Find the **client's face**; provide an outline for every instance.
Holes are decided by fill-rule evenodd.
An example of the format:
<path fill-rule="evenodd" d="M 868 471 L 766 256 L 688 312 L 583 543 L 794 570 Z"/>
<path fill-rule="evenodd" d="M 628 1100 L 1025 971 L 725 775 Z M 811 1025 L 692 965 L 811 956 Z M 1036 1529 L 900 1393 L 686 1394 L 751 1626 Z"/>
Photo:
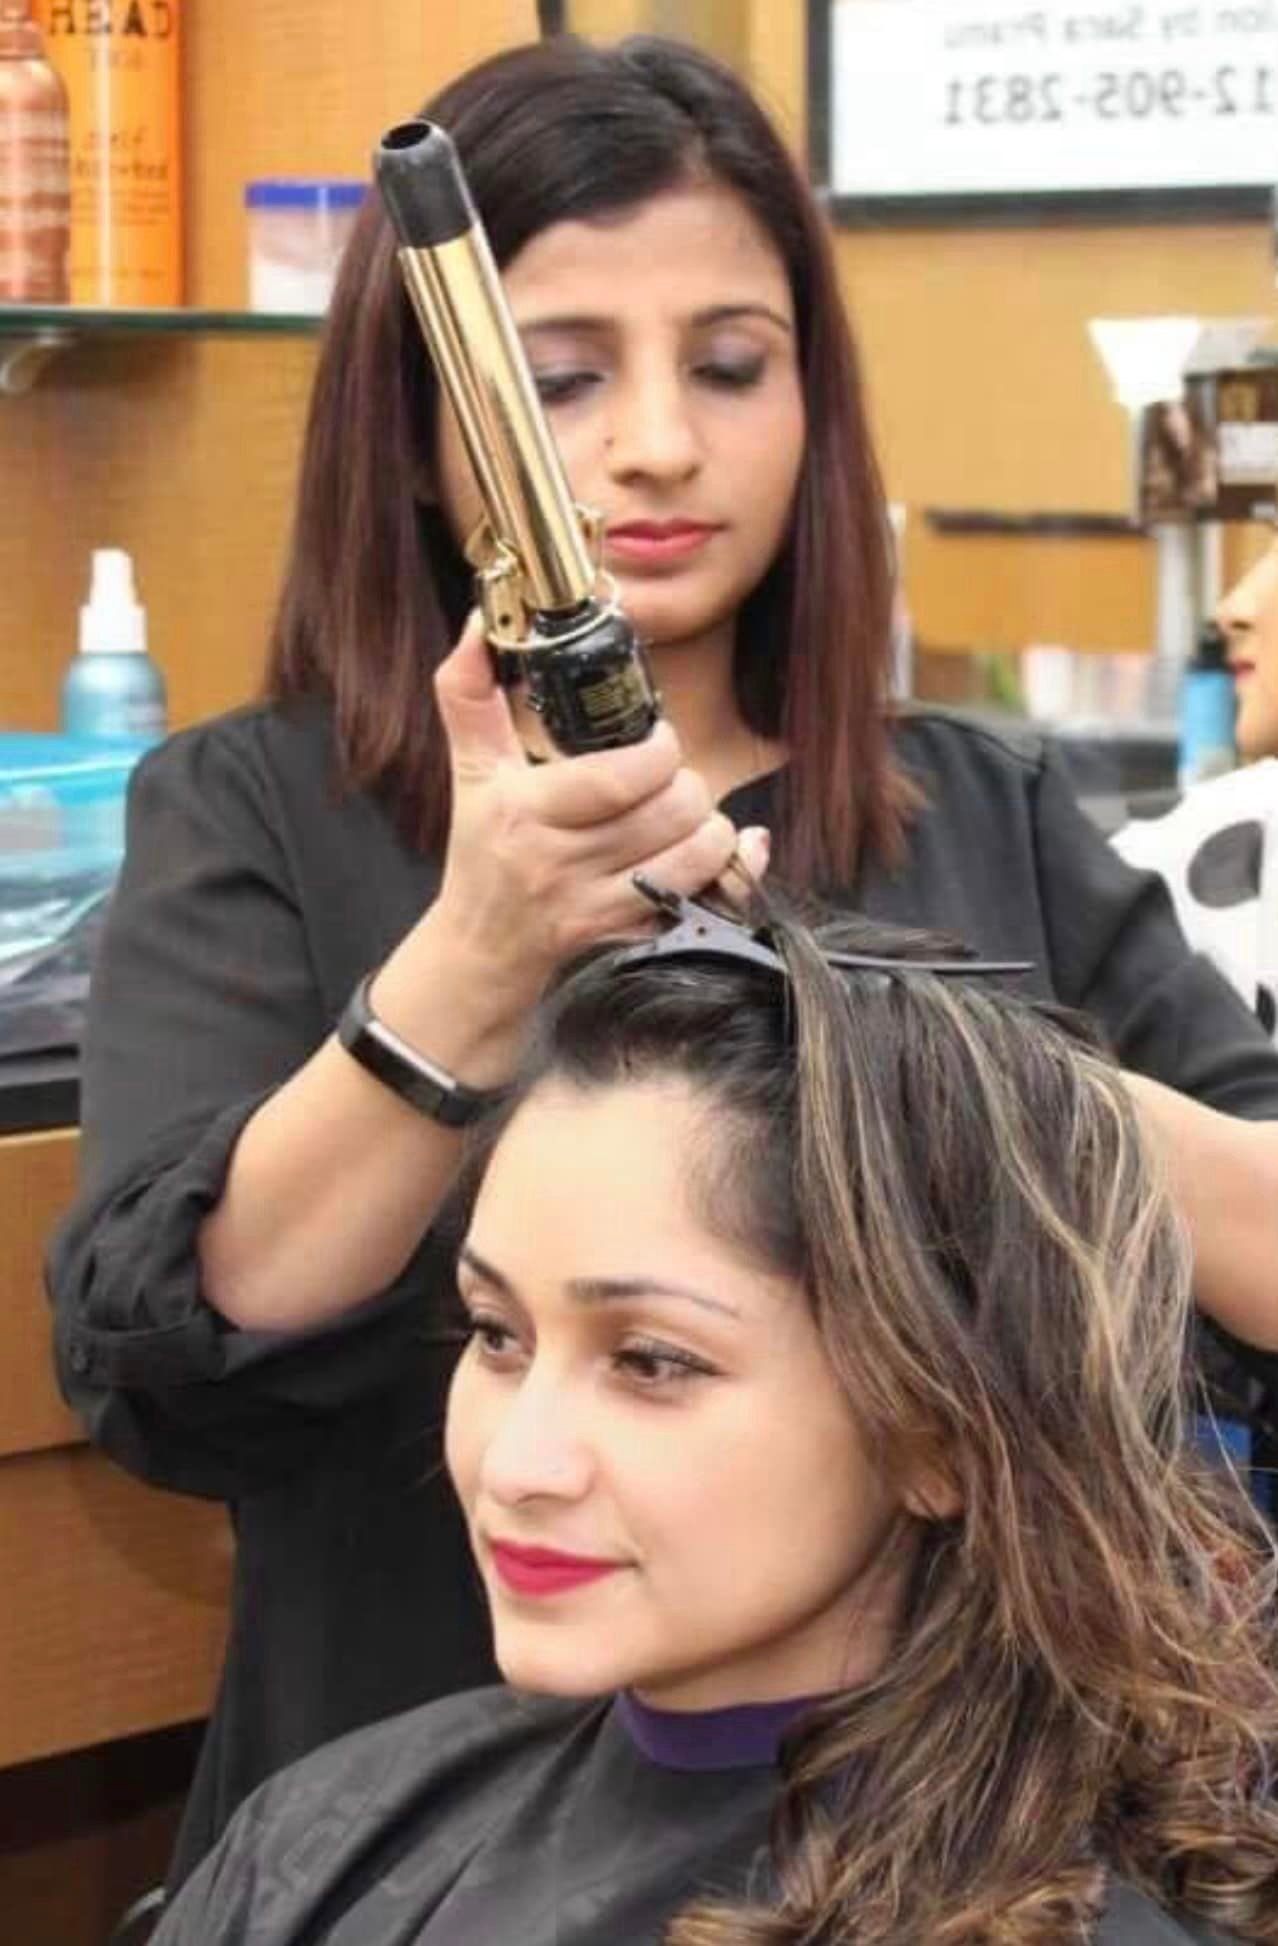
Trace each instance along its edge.
<path fill-rule="evenodd" d="M 706 1230 L 690 1194 L 714 1118 L 678 1083 L 654 1081 L 585 1094 L 549 1084 L 522 1107 L 496 1150 L 479 1197 L 459 1276 L 475 1335 L 458 1368 L 449 1408 L 447 1453 L 492 1607 L 498 1663 L 516 1687 L 581 1696 L 632 1686 L 657 1705 L 696 1709 L 820 1692 L 864 1677 L 882 1661 L 904 1571 L 902 1547 L 884 1546 L 898 1504 L 867 1457 L 847 1402 L 834 1379 L 800 1287 L 764 1270 Z"/>
<path fill-rule="evenodd" d="M 1230 640 L 1230 664 L 1235 674 L 1238 696 L 1237 740 L 1241 754 L 1248 761 L 1278 754 L 1278 537 L 1251 569 L 1222 600 L 1216 617 Z"/>

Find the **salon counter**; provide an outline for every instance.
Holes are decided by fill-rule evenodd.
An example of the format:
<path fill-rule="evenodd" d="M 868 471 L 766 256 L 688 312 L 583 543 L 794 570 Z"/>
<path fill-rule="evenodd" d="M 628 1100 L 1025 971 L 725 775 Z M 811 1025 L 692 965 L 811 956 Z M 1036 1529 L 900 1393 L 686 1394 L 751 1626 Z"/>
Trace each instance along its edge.
<path fill-rule="evenodd" d="M 74 1064 L 55 1062 L 0 1063 L 0 1126 L 9 1131 L 0 1136 L 0 1555 L 4 1593 L 0 1605 L 0 1769 L 205 1716 L 210 1705 L 223 1642 L 231 1553 L 229 1526 L 224 1509 L 145 1487 L 88 1447 L 77 1422 L 60 1399 L 51 1369 L 49 1313 L 40 1271 L 47 1236 L 73 1194 L 77 1137 L 74 1127 L 50 1125 L 55 1113 L 76 1107 Z"/>

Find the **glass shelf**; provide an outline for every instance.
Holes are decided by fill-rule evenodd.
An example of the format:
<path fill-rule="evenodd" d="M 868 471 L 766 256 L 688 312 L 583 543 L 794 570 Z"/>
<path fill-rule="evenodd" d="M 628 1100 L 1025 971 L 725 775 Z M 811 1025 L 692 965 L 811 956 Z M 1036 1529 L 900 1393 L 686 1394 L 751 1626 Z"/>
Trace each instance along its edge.
<path fill-rule="evenodd" d="M 316 314 L 290 314 L 219 309 L 94 307 L 40 304 L 0 304 L 0 395 L 28 392 L 49 360 L 69 344 L 88 338 L 111 336 L 198 336 L 293 337 L 317 335 L 324 319 Z"/>

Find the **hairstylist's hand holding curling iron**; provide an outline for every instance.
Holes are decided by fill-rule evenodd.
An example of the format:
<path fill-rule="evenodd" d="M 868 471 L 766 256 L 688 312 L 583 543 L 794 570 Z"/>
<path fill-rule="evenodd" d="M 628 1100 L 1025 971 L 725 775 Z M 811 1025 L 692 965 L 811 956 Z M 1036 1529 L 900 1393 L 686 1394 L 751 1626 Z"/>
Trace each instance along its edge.
<path fill-rule="evenodd" d="M 664 886 L 692 895 L 720 878 L 734 858 L 753 877 L 766 869 L 767 837 L 760 829 L 738 834 L 697 773 L 684 764 L 674 728 L 663 719 L 642 742 L 607 751 L 531 765 L 516 733 L 506 695 L 496 683 L 480 624 L 474 618 L 436 678 L 436 693 L 450 748 L 453 808 L 443 884 L 438 899 L 415 931 L 463 958 L 470 974 L 450 1004 L 455 1015 L 471 1016 L 482 1040 L 480 1084 L 502 1080 L 513 1064 L 524 1018 L 561 962 L 598 940 L 646 928 L 651 912 L 631 881 L 639 869 Z M 410 1042 L 423 1009 L 435 1011 L 411 936 L 374 983 L 373 1000 Z"/>
<path fill-rule="evenodd" d="M 768 842 L 763 831 L 736 832 L 696 773 L 683 764 L 677 736 L 664 720 L 640 743 L 536 766 L 528 763 L 476 620 L 437 674 L 437 695 L 452 758 L 453 811 L 441 895 L 382 964 L 368 991 L 373 1014 L 404 1044 L 471 1089 L 502 1085 L 515 1068 L 530 1011 L 561 960 L 595 940 L 644 928 L 651 910 L 631 881 L 637 869 L 669 889 L 691 894 L 720 878 L 735 855 L 746 873 L 763 874 Z M 334 1035 L 256 1111 L 239 1137 L 223 1196 L 201 1230 L 201 1270 L 207 1298 L 235 1325 L 253 1330 L 296 1330 L 337 1317 L 389 1285 L 406 1266 L 452 1185 L 461 1151 L 457 1132 L 420 1113 L 361 1067 Z"/>

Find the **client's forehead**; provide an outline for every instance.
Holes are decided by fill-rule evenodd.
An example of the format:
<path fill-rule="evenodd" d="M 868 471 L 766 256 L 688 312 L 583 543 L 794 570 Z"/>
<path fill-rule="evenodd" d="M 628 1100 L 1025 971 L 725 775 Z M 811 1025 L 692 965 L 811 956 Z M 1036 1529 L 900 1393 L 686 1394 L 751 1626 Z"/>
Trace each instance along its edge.
<path fill-rule="evenodd" d="M 469 1250 L 513 1285 L 564 1288 L 575 1282 L 643 1277 L 717 1288 L 733 1311 L 756 1311 L 748 1296 L 773 1280 L 712 1231 L 703 1214 L 702 1181 L 716 1143 L 715 1110 L 690 1084 L 676 1077 L 658 1077 L 584 1089 L 554 1079 L 541 1083 L 517 1111 L 497 1144 L 479 1189 L 468 1238 Z"/>

